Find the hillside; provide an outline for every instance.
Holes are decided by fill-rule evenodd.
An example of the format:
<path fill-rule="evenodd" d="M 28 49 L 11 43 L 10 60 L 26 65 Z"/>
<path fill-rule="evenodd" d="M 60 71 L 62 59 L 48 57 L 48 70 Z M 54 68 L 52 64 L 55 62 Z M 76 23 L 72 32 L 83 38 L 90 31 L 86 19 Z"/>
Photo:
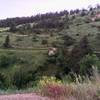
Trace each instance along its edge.
<path fill-rule="evenodd" d="M 48 96 L 49 94 L 44 94 L 48 92 L 46 89 L 50 88 L 54 89 L 50 96 L 55 91 L 59 94 L 58 92 L 60 91 L 60 93 L 65 92 L 74 98 L 78 98 L 74 100 L 80 100 L 77 96 L 80 90 L 81 94 L 82 93 L 83 99 L 84 95 L 87 96 L 84 100 L 88 100 L 88 96 L 91 98 L 91 94 L 88 93 L 94 90 L 92 100 L 100 100 L 93 97 L 99 97 L 99 90 L 100 85 L 98 79 L 100 79 L 99 72 L 100 74 L 100 7 L 98 4 L 95 8 L 91 7 L 88 9 L 78 9 L 69 11 L 65 10 L 60 12 L 41 14 L 35 15 L 37 16 L 24 17 L 8 18 L 4 20 L 0 20 L 0 91 L 1 95 L 3 91 L 7 93 L 9 92 L 11 93 L 15 91 L 21 91 L 25 90 L 25 93 L 29 91 L 31 92 L 33 91 L 41 93 L 43 90 L 43 95 Z M 97 69 L 98 74 L 98 78 L 96 81 L 94 74 L 94 69 Z M 91 88 L 86 88 L 88 84 Z M 85 87 L 84 92 L 82 92 L 83 89 Z M 76 94 L 69 94 L 72 92 Z M 3 97 L 5 100 L 5 96 L 0 96 Z M 87 93 L 88 94 L 83 94 L 86 92 Z M 65 83 L 67 86 L 66 88 Z"/>
<path fill-rule="evenodd" d="M 3 20 L 0 21 L 0 24 L 1 30 L 0 36 L 1 46 L 2 44 L 7 33 L 8 35 L 9 33 L 11 40 L 11 44 L 16 48 L 22 48 L 20 47 L 27 48 L 33 48 L 35 45 L 36 49 L 38 47 L 42 48 L 47 46 L 48 47 L 52 45 L 53 43 L 58 41 L 63 39 L 60 38 L 64 35 L 68 35 L 77 40 L 78 42 L 83 36 L 87 35 L 89 40 L 90 44 L 94 50 L 98 51 L 100 50 L 99 45 L 99 40 L 98 35 L 100 34 L 99 30 L 100 20 L 99 20 L 100 18 L 97 18 L 93 21 L 92 19 L 99 15 L 99 13 L 100 9 L 98 5 L 97 7 L 91 8 L 88 10 L 85 9 L 79 10 L 80 9 L 72 10 L 69 12 L 66 10 L 60 12 L 43 14 L 38 15 L 29 17 L 15 18 L 11 18 Z M 45 39 L 47 43 L 43 45 L 42 46 L 42 41 L 44 41 Z M 8 28 L 5 28 L 6 27 Z M 58 39 L 59 37 L 59 40 Z"/>

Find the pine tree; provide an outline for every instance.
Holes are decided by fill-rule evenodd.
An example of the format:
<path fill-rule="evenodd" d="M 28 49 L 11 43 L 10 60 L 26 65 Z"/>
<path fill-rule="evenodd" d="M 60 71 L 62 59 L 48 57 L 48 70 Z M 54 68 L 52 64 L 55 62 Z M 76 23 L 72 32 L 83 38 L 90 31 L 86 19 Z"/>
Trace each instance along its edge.
<path fill-rule="evenodd" d="M 9 31 L 12 32 L 16 32 L 17 28 L 16 30 L 16 26 L 14 22 L 12 23 L 11 23 Z"/>
<path fill-rule="evenodd" d="M 79 44 L 75 45 L 71 52 L 69 63 L 69 65 L 72 71 L 78 74 L 79 74 L 80 68 L 79 62 L 80 62 L 82 58 L 88 54 L 92 54 L 92 50 L 89 45 L 88 40 L 86 36 L 85 36 L 80 40 Z"/>
<path fill-rule="evenodd" d="M 3 45 L 3 47 L 8 48 L 12 47 L 11 46 L 10 43 L 10 38 L 8 34 L 5 39 L 5 41 Z"/>

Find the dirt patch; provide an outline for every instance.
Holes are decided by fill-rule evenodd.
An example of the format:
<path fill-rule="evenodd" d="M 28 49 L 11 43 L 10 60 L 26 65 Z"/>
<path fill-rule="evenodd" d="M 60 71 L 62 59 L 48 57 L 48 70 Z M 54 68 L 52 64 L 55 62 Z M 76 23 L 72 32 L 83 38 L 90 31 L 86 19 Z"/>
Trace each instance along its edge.
<path fill-rule="evenodd" d="M 33 93 L 29 94 L 20 94 L 6 95 L 0 95 L 0 100 L 50 100 L 48 98 L 44 97 L 42 97 Z"/>

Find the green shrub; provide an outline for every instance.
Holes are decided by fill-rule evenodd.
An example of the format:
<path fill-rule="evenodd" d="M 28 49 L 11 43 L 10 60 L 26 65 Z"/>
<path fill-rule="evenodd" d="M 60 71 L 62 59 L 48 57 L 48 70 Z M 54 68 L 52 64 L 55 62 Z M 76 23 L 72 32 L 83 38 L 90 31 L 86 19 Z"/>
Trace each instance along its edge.
<path fill-rule="evenodd" d="M 74 39 L 68 35 L 64 35 L 62 38 L 64 41 L 63 45 L 65 46 L 69 46 L 74 44 L 75 43 L 75 39 Z"/>
<path fill-rule="evenodd" d="M 33 35 L 32 40 L 33 42 L 37 42 L 38 40 L 38 39 L 37 35 Z"/>
<path fill-rule="evenodd" d="M 91 55 L 89 54 L 84 57 L 83 58 L 80 62 L 80 73 L 83 74 L 81 75 L 92 74 L 92 66 L 94 66 L 98 67 L 99 72 L 100 70 L 100 61 L 98 57 L 94 54 Z"/>
<path fill-rule="evenodd" d="M 16 63 L 17 61 L 17 57 L 13 55 L 3 54 L 1 54 L 0 57 L 0 67 L 4 68 Z"/>
<path fill-rule="evenodd" d="M 46 39 L 43 39 L 41 43 L 41 44 L 45 45 L 49 43 L 48 42 Z"/>
<path fill-rule="evenodd" d="M 7 88 L 6 76 L 2 73 L 0 73 L 0 89 L 4 89 Z"/>
<path fill-rule="evenodd" d="M 15 40 L 18 41 L 23 41 L 23 39 L 19 37 Z"/>
<path fill-rule="evenodd" d="M 15 87 L 19 89 L 23 88 L 27 88 L 30 82 L 34 80 L 34 77 L 33 72 L 34 74 L 33 69 L 27 68 L 21 66 L 20 68 L 20 66 L 16 66 L 15 70 L 14 68 L 14 73 L 12 78 L 12 82 Z M 31 87 L 31 86 L 30 85 L 30 87 Z"/>

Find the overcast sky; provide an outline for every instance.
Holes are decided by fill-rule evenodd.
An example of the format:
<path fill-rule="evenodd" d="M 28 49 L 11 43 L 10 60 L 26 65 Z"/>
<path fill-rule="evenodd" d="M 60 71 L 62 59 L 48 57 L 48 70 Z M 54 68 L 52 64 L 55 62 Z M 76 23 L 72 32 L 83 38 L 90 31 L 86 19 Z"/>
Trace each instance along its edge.
<path fill-rule="evenodd" d="M 90 5 L 100 4 L 100 0 L 0 0 L 0 19 L 3 19 L 9 17 L 7 18 L 11 17 L 15 17 L 28 16 L 34 15 L 40 13 L 52 12 L 64 10 L 64 9 L 67 10 L 79 8 L 85 8 L 89 6 Z"/>

